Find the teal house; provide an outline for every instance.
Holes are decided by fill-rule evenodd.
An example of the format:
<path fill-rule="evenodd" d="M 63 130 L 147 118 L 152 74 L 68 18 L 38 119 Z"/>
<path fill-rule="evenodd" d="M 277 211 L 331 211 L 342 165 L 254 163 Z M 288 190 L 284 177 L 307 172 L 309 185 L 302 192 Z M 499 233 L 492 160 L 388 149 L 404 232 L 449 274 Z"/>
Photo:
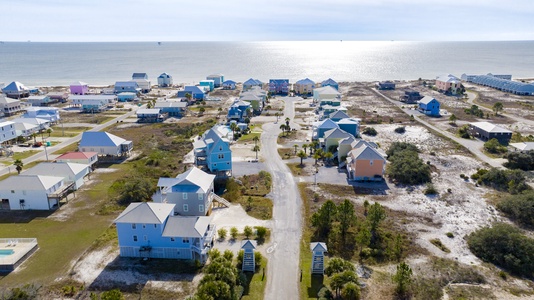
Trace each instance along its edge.
<path fill-rule="evenodd" d="M 215 126 L 208 130 L 197 140 L 193 142 L 195 161 L 195 165 L 200 168 L 203 168 L 219 177 L 227 177 L 232 175 L 232 152 L 230 148 L 230 141 L 228 137 L 230 136 L 229 128 L 225 126 Z"/>
<path fill-rule="evenodd" d="M 213 80 L 203 80 L 199 82 L 199 86 L 204 87 L 206 87 L 210 90 L 208 91 L 213 91 L 215 87 L 215 81 Z"/>

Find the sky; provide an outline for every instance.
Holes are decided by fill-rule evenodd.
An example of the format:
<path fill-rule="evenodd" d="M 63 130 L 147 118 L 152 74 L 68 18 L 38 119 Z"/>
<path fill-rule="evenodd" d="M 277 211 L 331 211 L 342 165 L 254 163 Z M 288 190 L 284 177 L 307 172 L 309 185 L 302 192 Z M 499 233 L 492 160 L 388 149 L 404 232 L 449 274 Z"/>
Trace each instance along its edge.
<path fill-rule="evenodd" d="M 0 41 L 49 41 L 53 42 L 116 41 L 269 41 L 304 40 L 441 41 L 518 40 L 534 40 L 534 0 L 463 0 L 458 1 L 432 0 L 272 0 L 265 1 L 209 0 L 39 0 L 0 0 Z"/>

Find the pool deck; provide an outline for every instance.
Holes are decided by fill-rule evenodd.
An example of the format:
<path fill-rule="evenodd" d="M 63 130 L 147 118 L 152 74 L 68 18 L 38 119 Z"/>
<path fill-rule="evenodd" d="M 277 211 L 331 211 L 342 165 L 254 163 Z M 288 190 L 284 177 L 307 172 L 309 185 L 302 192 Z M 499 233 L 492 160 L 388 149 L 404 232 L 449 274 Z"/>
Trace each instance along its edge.
<path fill-rule="evenodd" d="M 13 254 L 8 255 L 0 258 L 0 273 L 8 273 L 14 270 L 32 254 L 38 249 L 37 239 L 33 238 L 2 238 L 0 241 L 0 250 L 13 250 Z"/>

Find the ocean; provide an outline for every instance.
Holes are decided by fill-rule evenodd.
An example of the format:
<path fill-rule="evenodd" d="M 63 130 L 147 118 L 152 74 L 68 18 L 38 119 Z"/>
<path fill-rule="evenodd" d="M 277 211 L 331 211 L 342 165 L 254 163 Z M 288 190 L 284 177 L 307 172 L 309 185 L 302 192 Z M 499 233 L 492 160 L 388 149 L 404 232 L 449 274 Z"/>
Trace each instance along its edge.
<path fill-rule="evenodd" d="M 197 83 L 208 75 L 216 73 L 223 73 L 226 79 L 242 82 L 251 77 L 265 82 L 274 78 L 288 78 L 291 82 L 308 77 L 316 82 L 331 78 L 340 81 L 406 80 L 419 78 L 432 79 L 439 75 L 450 73 L 459 77 L 462 73 L 481 74 L 512 74 L 514 78 L 534 78 L 534 41 L 488 42 L 452 42 L 350 41 L 292 42 L 163 42 L 159 45 L 155 42 L 79 43 L 13 42 L 0 42 L 0 83 L 8 84 L 12 81 L 19 81 L 28 86 L 51 86 L 68 85 L 74 81 L 83 81 L 93 85 L 109 85 L 119 81 L 130 80 L 133 72 L 145 72 L 154 84 L 162 72 L 172 75 L 175 83 Z"/>

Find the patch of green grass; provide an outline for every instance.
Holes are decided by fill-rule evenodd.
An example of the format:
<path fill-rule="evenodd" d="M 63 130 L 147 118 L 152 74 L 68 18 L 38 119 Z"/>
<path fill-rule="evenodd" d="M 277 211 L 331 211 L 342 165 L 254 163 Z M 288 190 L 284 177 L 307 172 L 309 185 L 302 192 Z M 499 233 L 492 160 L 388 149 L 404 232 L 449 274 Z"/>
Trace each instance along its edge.
<path fill-rule="evenodd" d="M 68 152 L 72 152 L 77 150 L 78 148 L 78 142 L 75 142 L 65 147 L 54 152 L 52 154 L 56 155 L 60 155 Z"/>
<path fill-rule="evenodd" d="M 53 131 L 51 132 L 50 137 L 73 137 L 83 132 L 91 129 L 91 127 L 62 127 L 61 125 L 57 125 L 52 127 Z"/>
<path fill-rule="evenodd" d="M 448 253 L 452 252 L 442 243 L 440 239 L 436 238 L 430 240 L 431 243 L 442 251 Z"/>
<path fill-rule="evenodd" d="M 249 281 L 249 285 L 247 293 L 243 295 L 241 299 L 245 300 L 249 300 L 264 299 L 264 295 L 267 279 L 266 274 L 264 277 L 264 273 L 267 266 L 267 259 L 263 256 L 260 268 L 258 272 L 252 273 L 249 272 L 245 273 Z"/>
<path fill-rule="evenodd" d="M 477 286 L 466 286 L 464 285 L 460 286 L 456 285 L 448 286 L 446 290 L 448 295 L 448 299 L 455 300 L 474 299 L 472 300 L 478 299 L 482 300 L 483 299 L 497 299 L 490 289 Z"/>
<path fill-rule="evenodd" d="M 28 151 L 19 152 L 15 152 L 12 157 L 13 161 L 18 159 L 22 160 L 27 158 L 37 153 L 42 152 L 38 150 L 26 150 Z"/>
<path fill-rule="evenodd" d="M 288 163 L 287 165 L 294 176 L 307 176 L 312 175 L 311 173 L 306 170 L 305 169 L 306 165 L 304 162 L 302 165 L 299 163 Z"/>
<path fill-rule="evenodd" d="M 237 202 L 244 208 L 248 215 L 252 216 L 252 217 L 260 219 L 265 220 L 271 219 L 272 217 L 273 204 L 271 199 L 265 197 L 253 196 L 241 196 Z M 252 201 L 249 206 L 248 198 L 251 197 Z"/>
<path fill-rule="evenodd" d="M 283 159 L 290 159 L 294 154 L 294 149 L 292 148 L 279 148 L 278 150 L 279 156 Z"/>

